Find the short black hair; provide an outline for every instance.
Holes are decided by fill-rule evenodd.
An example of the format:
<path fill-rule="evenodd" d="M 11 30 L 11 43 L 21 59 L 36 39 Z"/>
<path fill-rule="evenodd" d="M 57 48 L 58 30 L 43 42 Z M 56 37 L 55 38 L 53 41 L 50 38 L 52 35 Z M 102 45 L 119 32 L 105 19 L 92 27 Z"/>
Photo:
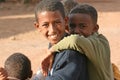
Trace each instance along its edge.
<path fill-rule="evenodd" d="M 38 20 L 38 16 L 37 18 L 38 13 L 45 11 L 59 11 L 64 19 L 65 16 L 64 7 L 62 3 L 60 1 L 56 0 L 43 0 L 39 2 L 35 9 L 35 18 L 37 22 Z"/>
<path fill-rule="evenodd" d="M 94 23 L 97 23 L 98 14 L 96 9 L 92 6 L 87 4 L 80 4 L 76 6 L 70 11 L 70 14 L 78 13 L 89 14 L 87 15 L 91 16 L 92 19 Z"/>
<path fill-rule="evenodd" d="M 67 17 L 69 13 L 72 8 L 79 4 L 77 1 L 73 0 L 63 0 L 61 1 L 63 4 L 65 9 L 65 13 Z"/>
<path fill-rule="evenodd" d="M 28 78 L 31 78 L 32 74 L 31 65 L 31 63 L 27 56 L 26 56 L 21 53 L 15 53 L 11 55 L 6 59 L 4 66 L 5 70 L 7 71 L 8 77 L 12 77 L 17 78 L 21 80 L 24 80 Z"/>

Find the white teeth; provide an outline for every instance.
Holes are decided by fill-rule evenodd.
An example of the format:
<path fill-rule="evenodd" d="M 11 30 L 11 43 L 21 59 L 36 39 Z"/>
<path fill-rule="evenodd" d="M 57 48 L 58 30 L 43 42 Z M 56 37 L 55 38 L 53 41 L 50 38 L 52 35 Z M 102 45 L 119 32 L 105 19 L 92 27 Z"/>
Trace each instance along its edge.
<path fill-rule="evenodd" d="M 51 35 L 50 37 L 54 39 L 57 37 L 57 33 L 56 35 Z"/>

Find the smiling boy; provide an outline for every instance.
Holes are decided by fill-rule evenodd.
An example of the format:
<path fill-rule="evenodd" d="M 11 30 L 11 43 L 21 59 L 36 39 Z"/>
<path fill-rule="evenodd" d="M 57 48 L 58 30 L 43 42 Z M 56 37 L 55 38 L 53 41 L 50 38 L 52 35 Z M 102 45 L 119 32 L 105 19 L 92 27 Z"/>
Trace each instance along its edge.
<path fill-rule="evenodd" d="M 65 18 L 64 8 L 61 2 L 54 0 L 42 0 L 37 6 L 35 10 L 35 15 L 36 19 L 35 26 L 45 38 L 49 41 L 50 45 L 50 47 L 54 45 L 60 41 L 67 35 L 66 31 L 68 31 L 68 26 L 67 18 Z M 46 76 L 46 80 L 88 80 L 87 65 L 85 64 L 87 64 L 86 60 L 87 60 L 86 56 L 76 51 L 67 49 L 69 50 L 60 51 L 62 52 L 58 53 L 55 53 L 54 58 L 54 60 L 52 68 L 49 73 L 47 77 Z M 48 71 L 48 68 L 45 68 L 46 71 Z"/>

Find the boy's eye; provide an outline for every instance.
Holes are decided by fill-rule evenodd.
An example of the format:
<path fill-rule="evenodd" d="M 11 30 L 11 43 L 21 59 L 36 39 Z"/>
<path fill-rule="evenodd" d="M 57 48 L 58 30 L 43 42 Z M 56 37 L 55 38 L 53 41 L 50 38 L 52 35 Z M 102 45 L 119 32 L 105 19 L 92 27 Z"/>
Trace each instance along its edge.
<path fill-rule="evenodd" d="M 54 22 L 58 24 L 62 22 L 59 21 Z"/>
<path fill-rule="evenodd" d="M 53 25 L 57 26 L 61 24 L 61 21 L 54 21 Z"/>
<path fill-rule="evenodd" d="M 43 24 L 42 27 L 48 27 L 48 26 L 47 22 L 46 24 Z"/>
<path fill-rule="evenodd" d="M 86 25 L 84 24 L 79 24 L 80 29 L 82 29 L 86 27 Z"/>
<path fill-rule="evenodd" d="M 55 21 L 54 25 L 55 24 L 56 25 L 60 25 L 62 23 L 59 21 Z"/>

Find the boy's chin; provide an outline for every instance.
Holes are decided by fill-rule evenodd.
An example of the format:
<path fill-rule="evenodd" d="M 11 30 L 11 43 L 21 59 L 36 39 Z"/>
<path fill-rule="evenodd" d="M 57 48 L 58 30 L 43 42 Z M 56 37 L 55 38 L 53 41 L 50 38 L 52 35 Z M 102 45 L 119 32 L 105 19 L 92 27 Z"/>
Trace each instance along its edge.
<path fill-rule="evenodd" d="M 59 42 L 57 41 L 51 41 L 51 43 L 50 41 L 51 45 L 57 44 Z"/>

